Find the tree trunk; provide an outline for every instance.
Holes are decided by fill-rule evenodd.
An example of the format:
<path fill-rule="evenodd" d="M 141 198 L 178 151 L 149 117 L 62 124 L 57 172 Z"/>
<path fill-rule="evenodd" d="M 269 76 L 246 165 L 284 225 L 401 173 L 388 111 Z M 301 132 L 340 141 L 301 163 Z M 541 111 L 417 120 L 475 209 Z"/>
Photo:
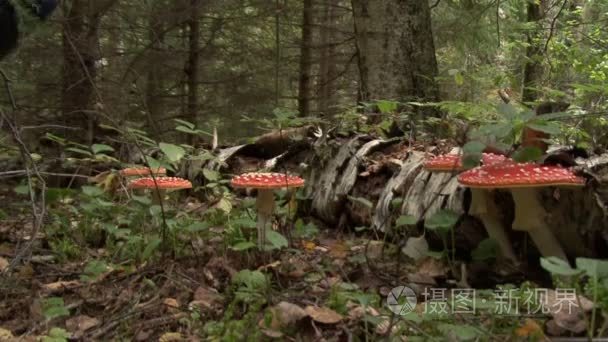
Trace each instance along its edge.
<path fill-rule="evenodd" d="M 99 17 L 90 15 L 91 11 L 88 0 L 73 0 L 70 6 L 66 6 L 65 19 L 63 26 L 63 55 L 64 59 L 63 66 L 62 107 L 64 125 L 81 129 L 83 134 L 77 135 L 66 133 L 71 139 L 81 143 L 91 144 L 93 142 L 94 130 L 97 121 L 93 109 L 95 82 L 97 74 L 96 68 L 97 50 L 99 43 Z"/>
<path fill-rule="evenodd" d="M 64 132 L 71 140 L 82 143 L 91 144 L 94 140 L 98 126 L 99 111 L 103 106 L 103 100 L 99 95 L 96 84 L 97 72 L 96 62 L 99 60 L 100 43 L 99 28 L 102 18 L 112 6 L 116 4 L 118 0 L 93 1 L 81 0 L 74 0 L 70 2 L 64 2 L 63 8 L 65 15 L 62 33 L 63 53 L 62 88 L 61 100 L 62 110 L 62 120 L 64 125 L 80 129 L 84 134 L 74 135 L 72 130 Z"/>
<path fill-rule="evenodd" d="M 335 44 L 335 7 L 331 1 L 325 1 L 325 6 L 323 19 L 321 27 L 321 44 L 320 73 L 318 94 L 319 100 L 319 112 L 329 117 L 331 116 L 333 107 L 335 106 L 335 94 L 334 87 L 336 76 L 336 64 L 335 57 L 336 51 Z"/>
<path fill-rule="evenodd" d="M 188 22 L 189 42 L 189 52 L 186 72 L 187 76 L 188 98 L 188 118 L 187 120 L 193 123 L 197 123 L 198 119 L 199 98 L 198 95 L 199 69 L 200 47 L 200 27 L 199 20 L 200 0 L 191 0 L 190 4 L 191 16 Z M 196 142 L 196 136 L 190 134 L 189 139 L 189 143 L 193 146 Z"/>
<path fill-rule="evenodd" d="M 542 56 L 542 46 L 541 42 L 542 33 L 539 27 L 535 27 L 535 29 L 527 34 L 527 40 L 528 46 L 526 50 L 526 60 L 523 75 L 523 80 L 522 101 L 525 103 L 532 103 L 539 99 L 539 93 L 538 88 L 542 80 L 543 70 L 541 62 Z M 545 5 L 545 0 L 540 0 L 540 2 L 529 0 L 527 6 L 527 19 L 528 23 L 533 23 L 538 25 L 545 15 L 544 11 Z"/>
<path fill-rule="evenodd" d="M 166 11 L 164 5 L 164 1 L 160 1 L 162 6 L 155 5 L 151 11 L 148 26 L 149 34 L 150 55 L 148 61 L 148 69 L 146 77 L 146 106 L 148 113 L 148 123 L 153 133 L 160 133 L 156 122 L 161 119 L 165 111 L 164 108 L 165 103 L 162 97 L 159 95 L 163 93 L 163 78 L 159 66 L 163 61 L 164 54 L 161 50 L 165 35 L 165 29 L 166 23 L 163 17 Z"/>
<path fill-rule="evenodd" d="M 360 100 L 365 101 L 385 99 L 390 100 L 411 101 L 416 100 L 437 101 L 439 96 L 438 87 L 435 81 L 438 72 L 431 23 L 430 9 L 427 1 L 413 0 L 352 0 L 360 73 Z"/>
<path fill-rule="evenodd" d="M 299 83 L 298 106 L 299 112 L 301 116 L 310 116 L 310 110 L 311 79 L 312 67 L 312 45 L 313 41 L 312 26 L 312 0 L 304 0 L 303 6 L 302 23 L 302 37 L 300 51 L 300 72 Z"/>

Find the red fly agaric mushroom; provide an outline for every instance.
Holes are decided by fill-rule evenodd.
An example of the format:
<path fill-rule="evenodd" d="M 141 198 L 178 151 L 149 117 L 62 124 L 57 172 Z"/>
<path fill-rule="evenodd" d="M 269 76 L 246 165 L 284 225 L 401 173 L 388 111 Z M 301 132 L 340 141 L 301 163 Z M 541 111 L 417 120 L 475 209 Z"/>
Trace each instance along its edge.
<path fill-rule="evenodd" d="M 461 159 L 462 155 L 458 154 L 444 154 L 432 158 L 425 161 L 423 165 L 426 170 L 433 171 L 444 171 L 448 172 L 453 171 L 459 171 L 463 170 L 463 165 Z M 496 154 L 492 153 L 482 153 L 481 164 L 486 165 L 502 162 L 509 159 L 503 155 Z"/>
<path fill-rule="evenodd" d="M 490 238 L 497 242 L 501 252 L 505 257 L 515 262 L 517 259 L 508 236 L 505 228 L 499 219 L 498 211 L 493 201 L 485 190 L 472 188 L 471 191 L 471 204 L 469 210 L 469 214 L 478 218 L 483 224 Z M 424 167 L 430 171 L 459 171 L 463 169 L 460 154 L 448 154 L 438 156 L 424 163 Z M 490 153 L 482 153 L 482 165 L 492 165 L 498 163 L 511 161 L 510 159 L 502 155 Z"/>
<path fill-rule="evenodd" d="M 503 163 L 486 166 L 478 167 L 460 174 L 459 179 L 460 183 L 473 189 L 487 189 L 504 188 L 510 190 L 515 204 L 515 215 L 513 226 L 515 230 L 527 231 L 543 257 L 555 256 L 567 261 L 566 255 L 558 241 L 545 221 L 547 214 L 537 194 L 537 189 L 541 187 L 558 186 L 572 186 L 577 187 L 584 186 L 584 179 L 575 175 L 571 170 L 558 166 L 544 166 L 531 163 Z"/>
<path fill-rule="evenodd" d="M 132 177 L 137 176 L 144 177 L 152 175 L 150 174 L 159 175 L 165 175 L 166 173 L 166 169 L 162 167 L 152 169 L 147 167 L 139 166 L 135 167 L 126 168 L 120 171 L 120 175 L 124 177 Z"/>
<path fill-rule="evenodd" d="M 164 195 L 167 190 L 171 190 L 188 189 L 192 188 L 192 183 L 188 180 L 180 178 L 174 177 L 157 177 L 155 178 L 148 177 L 144 178 L 140 178 L 132 181 L 128 184 L 128 189 L 149 189 L 153 190 L 153 204 L 159 204 Z"/>
<path fill-rule="evenodd" d="M 256 201 L 257 215 L 258 247 L 262 250 L 266 242 L 266 225 L 271 219 L 274 211 L 275 205 L 273 190 L 283 188 L 296 188 L 304 186 L 304 179 L 294 176 L 278 173 L 247 173 L 234 177 L 231 181 L 231 185 L 235 188 L 249 188 L 258 190 Z"/>

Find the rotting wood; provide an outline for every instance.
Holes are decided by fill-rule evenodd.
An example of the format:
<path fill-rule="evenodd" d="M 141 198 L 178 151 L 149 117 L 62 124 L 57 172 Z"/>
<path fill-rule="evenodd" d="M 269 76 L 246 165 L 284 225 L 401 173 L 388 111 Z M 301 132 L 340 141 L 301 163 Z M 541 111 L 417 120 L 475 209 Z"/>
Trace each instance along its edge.
<path fill-rule="evenodd" d="M 336 155 L 332 157 L 326 165 L 319 170 L 314 166 L 311 167 L 309 180 L 306 187 L 306 193 L 311 195 L 312 199 L 312 207 L 317 216 L 327 222 L 336 223 L 338 218 L 336 205 L 341 201 L 335 197 L 335 187 L 337 182 L 341 177 L 342 171 L 347 161 L 349 161 L 358 149 L 364 136 L 356 136 L 340 147 Z"/>
<path fill-rule="evenodd" d="M 465 189 L 459 186 L 455 173 L 430 173 L 422 169 L 425 153 L 418 151 L 410 151 L 407 158 L 396 157 L 401 160 L 372 157 L 372 152 L 380 151 L 391 142 L 360 135 L 354 137 L 329 139 L 327 144 L 315 147 L 312 140 L 293 141 L 288 145 L 305 144 L 295 153 L 289 152 L 271 158 L 259 160 L 261 167 L 265 164 L 275 170 L 306 174 L 307 184 L 304 195 L 311 200 L 312 215 L 330 224 L 337 224 L 342 214 L 354 219 L 361 207 L 347 205 L 347 196 L 363 197 L 375 203 L 371 215 L 364 224 L 371 224 L 373 228 L 388 232 L 398 215 L 411 215 L 422 220 L 427 219 L 441 209 L 448 209 L 460 213 L 464 213 L 464 199 Z M 578 169 L 594 180 L 584 189 L 561 189 L 549 188 L 539 192 L 548 213 L 547 221 L 570 256 L 581 256 L 596 257 L 608 254 L 605 250 L 608 243 L 608 206 L 608 155 L 576 160 Z M 359 172 L 362 165 L 369 164 L 370 160 L 382 163 L 400 163 L 398 167 L 375 168 L 379 173 L 374 176 L 374 171 L 362 178 Z M 220 160 L 230 163 L 231 159 L 250 156 L 241 146 L 220 151 Z M 505 216 L 505 222 L 512 220 L 511 214 L 513 205 L 506 192 L 504 196 L 493 196 Z M 375 194 L 366 196 L 365 186 L 358 190 L 358 185 L 371 177 L 386 177 L 387 181 L 372 189 Z M 403 203 L 400 209 L 390 207 L 396 197 L 403 197 Z M 295 168 L 303 164 L 304 170 Z M 229 165 L 227 171 L 234 171 Z"/>
<path fill-rule="evenodd" d="M 403 204 L 402 213 L 423 219 L 427 219 L 441 209 L 447 209 L 460 213 L 464 210 L 462 206 L 464 189 L 458 185 L 457 178 L 453 173 L 445 172 L 436 172 L 430 173 L 424 170 L 416 175 L 411 187 L 407 190 Z"/>
<path fill-rule="evenodd" d="M 391 204 L 397 192 L 403 187 L 408 187 L 411 182 L 416 178 L 416 174 L 422 169 L 422 164 L 424 160 L 424 153 L 412 152 L 406 160 L 401 165 L 400 171 L 389 180 L 380 197 L 376 205 L 374 214 L 372 220 L 372 224 L 373 228 L 384 232 L 390 230 L 393 218 L 391 216 Z"/>
<path fill-rule="evenodd" d="M 400 141 L 400 139 L 392 139 L 387 141 L 379 139 L 368 142 L 361 147 L 350 160 L 347 165 L 342 174 L 340 181 L 335 189 L 335 195 L 339 198 L 343 198 L 349 194 L 356 182 L 358 175 L 358 169 L 365 157 L 377 149 Z"/>
<path fill-rule="evenodd" d="M 222 166 L 223 164 L 227 162 L 229 158 L 233 157 L 236 154 L 243 148 L 247 145 L 238 145 L 240 146 L 236 146 L 220 150 L 218 155 L 216 159 L 212 160 L 208 163 L 207 168 L 214 170 L 219 170 Z"/>

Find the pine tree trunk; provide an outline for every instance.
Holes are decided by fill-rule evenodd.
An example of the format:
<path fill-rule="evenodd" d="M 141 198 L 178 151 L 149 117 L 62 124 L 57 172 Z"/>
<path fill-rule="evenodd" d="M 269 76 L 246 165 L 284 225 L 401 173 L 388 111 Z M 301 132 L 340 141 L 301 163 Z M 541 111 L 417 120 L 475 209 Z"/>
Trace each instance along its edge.
<path fill-rule="evenodd" d="M 150 13 L 148 33 L 149 38 L 150 54 L 148 61 L 148 69 L 146 77 L 146 106 L 148 113 L 148 123 L 153 133 L 158 133 L 159 129 L 156 124 L 157 120 L 161 119 L 165 111 L 164 108 L 165 103 L 161 95 L 163 91 L 163 78 L 159 66 L 162 62 L 163 54 L 161 49 L 165 36 L 165 27 L 166 23 L 163 17 L 166 11 L 163 1 L 161 6 L 154 6 Z"/>
<path fill-rule="evenodd" d="M 406 101 L 420 100 L 435 101 L 439 98 L 438 88 L 434 79 L 438 72 L 431 23 L 430 9 L 427 1 L 413 0 L 352 0 L 359 62 L 360 79 L 360 101 L 366 101 L 384 99 Z"/>
<path fill-rule="evenodd" d="M 93 143 L 96 133 L 100 116 L 99 112 L 103 107 L 102 99 L 97 91 L 97 62 L 99 58 L 100 42 L 100 35 L 99 31 L 102 18 L 119 0 L 92 1 L 82 0 L 75 0 L 64 6 L 65 19 L 63 23 L 62 37 L 63 49 L 62 92 L 61 96 L 62 112 L 62 120 L 65 126 L 78 128 L 84 133 L 76 135 L 71 130 L 65 133 L 71 140 L 82 143 L 89 144 Z"/>
<path fill-rule="evenodd" d="M 302 37 L 300 51 L 300 72 L 299 83 L 298 106 L 299 112 L 301 116 L 310 116 L 310 111 L 311 78 L 312 68 L 312 45 L 313 41 L 312 26 L 312 14 L 313 6 L 312 0 L 304 0 L 303 6 L 302 25 Z"/>
<path fill-rule="evenodd" d="M 336 65 L 335 56 L 336 52 L 335 43 L 335 7 L 331 1 L 325 1 L 324 13 L 321 28 L 321 48 L 319 88 L 318 90 L 319 104 L 319 112 L 329 117 L 332 113 L 332 109 L 335 105 L 335 94 L 334 87 L 336 75 Z"/>
<path fill-rule="evenodd" d="M 87 0 L 73 0 L 65 14 L 66 18 L 63 25 L 63 74 L 62 101 L 63 121 L 66 126 L 81 129 L 84 134 L 77 135 L 66 133 L 72 139 L 82 143 L 92 144 L 96 119 L 93 111 L 94 91 L 97 72 L 95 63 L 97 58 L 96 51 L 99 44 L 99 18 L 95 18 L 89 15 L 91 9 Z"/>
<path fill-rule="evenodd" d="M 188 63 L 186 72 L 187 76 L 188 98 L 188 122 L 197 123 L 198 116 L 199 100 L 197 89 L 198 89 L 199 77 L 200 40 L 200 26 L 199 22 L 200 0 L 191 0 L 190 4 L 191 16 L 188 22 L 189 42 L 189 48 Z M 189 143 L 193 146 L 196 142 L 196 138 L 193 134 L 189 136 Z"/>
<path fill-rule="evenodd" d="M 525 103 L 531 103 L 539 99 L 539 95 L 538 88 L 542 80 L 543 71 L 541 63 L 542 55 L 542 45 L 539 41 L 542 34 L 541 32 L 539 35 L 540 27 L 527 34 L 527 40 L 528 46 L 526 52 L 526 62 L 524 67 L 523 80 L 522 101 Z M 534 1 L 528 1 L 527 10 L 527 21 L 530 23 L 539 24 L 544 17 L 545 0 L 540 0 L 540 2 Z"/>

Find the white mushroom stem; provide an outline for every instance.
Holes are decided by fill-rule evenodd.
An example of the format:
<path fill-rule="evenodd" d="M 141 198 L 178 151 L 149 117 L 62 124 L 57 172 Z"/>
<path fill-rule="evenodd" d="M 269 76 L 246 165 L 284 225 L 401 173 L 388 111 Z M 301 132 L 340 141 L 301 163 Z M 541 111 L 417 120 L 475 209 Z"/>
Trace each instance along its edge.
<path fill-rule="evenodd" d="M 263 251 L 266 241 L 266 228 L 268 223 L 271 222 L 275 207 L 274 194 L 273 190 L 267 189 L 258 189 L 257 200 L 256 198 L 257 216 L 258 248 Z"/>
<path fill-rule="evenodd" d="M 469 214 L 478 218 L 483 224 L 489 236 L 492 240 L 496 241 L 503 256 L 517 263 L 517 259 L 508 236 L 504 227 L 500 221 L 498 216 L 499 212 L 496 207 L 493 200 L 489 195 L 488 190 L 471 188 L 472 199 Z"/>
<path fill-rule="evenodd" d="M 527 231 L 543 257 L 555 256 L 567 261 L 566 255 L 559 242 L 545 221 L 547 214 L 539 199 L 536 188 L 529 187 L 527 188 L 510 188 L 515 205 L 515 218 L 513 224 L 513 229 L 523 231 Z"/>

